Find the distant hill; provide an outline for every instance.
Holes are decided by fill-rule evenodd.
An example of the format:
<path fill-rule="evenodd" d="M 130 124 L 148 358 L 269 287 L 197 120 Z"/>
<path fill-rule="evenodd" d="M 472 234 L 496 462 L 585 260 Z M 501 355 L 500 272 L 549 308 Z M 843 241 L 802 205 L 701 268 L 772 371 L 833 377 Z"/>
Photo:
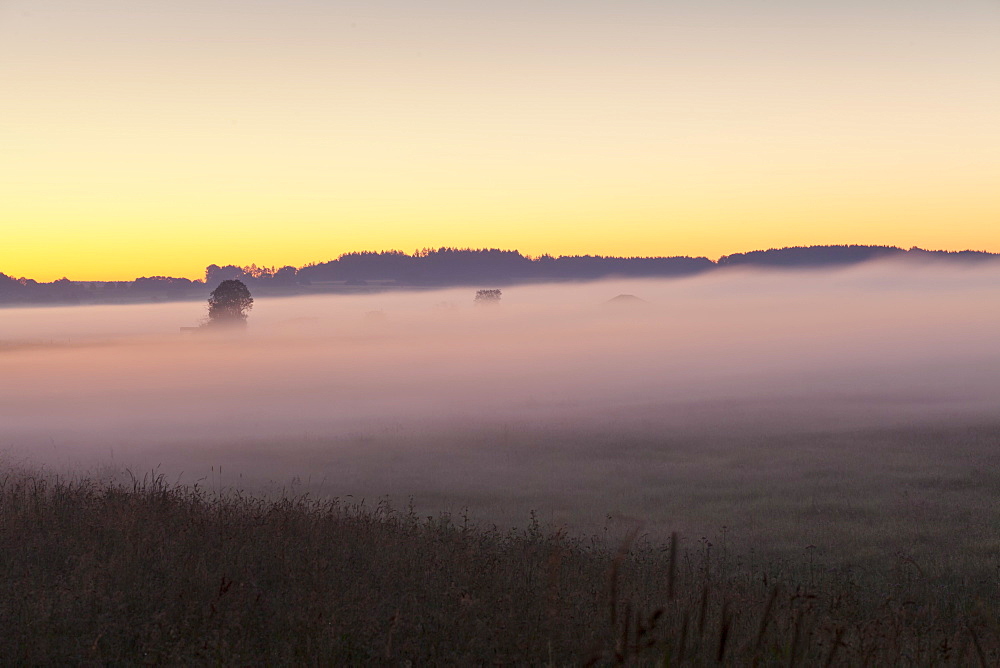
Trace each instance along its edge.
<path fill-rule="evenodd" d="M 255 294 L 291 294 L 325 292 L 369 292 L 389 289 L 464 286 L 497 287 L 520 283 L 591 280 L 610 277 L 653 278 L 691 276 L 721 268 L 752 267 L 779 269 L 803 269 L 853 265 L 869 261 L 888 258 L 978 263 L 1000 259 L 1000 254 L 978 251 L 930 251 L 917 248 L 906 250 L 892 246 L 830 245 L 759 250 L 722 256 L 717 262 L 701 257 L 526 256 L 515 250 L 438 248 L 426 249 L 410 254 L 397 251 L 347 253 L 333 260 L 297 267 L 207 266 L 204 280 L 156 276 L 116 282 L 78 282 L 65 278 L 47 283 L 0 274 L 0 304 L 126 303 L 204 298 L 224 279 L 244 280 Z"/>
<path fill-rule="evenodd" d="M 604 302 L 604 306 L 619 309 L 633 309 L 648 306 L 649 302 L 634 295 L 630 294 L 621 294 Z"/>
<path fill-rule="evenodd" d="M 745 265 L 763 267 L 804 268 L 855 264 L 872 260 L 894 257 L 910 259 L 987 260 L 1000 259 L 1000 254 L 990 253 L 982 251 L 929 251 L 917 248 L 906 250 L 891 246 L 829 245 L 828 246 L 788 247 L 778 249 L 760 250 L 723 256 L 717 262 L 717 266 L 732 266 Z"/>

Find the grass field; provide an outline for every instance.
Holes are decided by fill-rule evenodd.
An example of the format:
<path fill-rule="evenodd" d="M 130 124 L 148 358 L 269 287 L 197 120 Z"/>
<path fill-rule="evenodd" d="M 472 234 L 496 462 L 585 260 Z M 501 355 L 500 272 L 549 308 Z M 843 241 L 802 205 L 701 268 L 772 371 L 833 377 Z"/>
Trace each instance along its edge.
<path fill-rule="evenodd" d="M 386 499 L 331 498 L 295 492 L 250 495 L 214 479 L 192 486 L 170 486 L 162 476 L 67 478 L 9 468 L 0 485 L 0 563 L 5 574 L 0 602 L 0 652 L 13 664 L 149 664 L 612 665 L 995 665 L 1000 659 L 1000 627 L 997 623 L 997 473 L 989 467 L 999 431 L 991 426 L 976 428 L 815 434 L 807 449 L 799 438 L 767 445 L 767 463 L 754 458 L 746 440 L 740 448 L 687 443 L 701 453 L 623 438 L 614 463 L 595 444 L 621 488 L 602 493 L 636 505 L 633 518 L 613 515 L 593 531 L 550 524 L 527 512 L 516 529 L 481 523 L 491 506 L 487 498 L 472 513 L 429 513 Z M 540 435 L 518 431 L 495 443 L 494 457 L 551 473 L 544 460 L 561 452 L 559 442 L 525 462 L 524 440 L 534 442 Z M 596 488 L 575 497 L 583 510 L 600 501 Z M 672 537 L 666 529 L 670 515 L 689 528 Z M 943 447 L 951 454 L 943 464 L 936 455 Z M 553 504 L 551 496 L 521 500 Z M 498 487 L 508 479 L 494 468 Z"/>
<path fill-rule="evenodd" d="M 504 527 L 522 526 L 533 510 L 546 525 L 564 527 L 572 535 L 600 533 L 607 524 L 614 536 L 639 523 L 650 540 L 663 542 L 675 531 L 690 543 L 704 536 L 733 549 L 767 559 L 802 559 L 808 554 L 832 567 L 881 571 L 912 562 L 924 570 L 963 574 L 984 582 L 1000 573 L 1000 475 L 995 463 L 1000 444 L 1000 425 L 985 422 L 924 424 L 920 426 L 774 429 L 742 423 L 740 429 L 724 423 L 718 418 L 715 431 L 704 430 L 705 415 L 696 416 L 697 429 L 638 422 L 610 423 L 583 429 L 502 424 L 464 429 L 365 430 L 340 438 L 248 442 L 241 446 L 180 443 L 155 451 L 188 467 L 179 481 L 198 482 L 215 490 L 235 488 L 276 495 L 287 493 L 358 500 L 385 497 L 401 507 L 412 497 L 420 514 L 469 511 L 476 520 Z M 180 468 L 165 464 L 159 472 L 176 481 Z M 293 479 L 292 470 L 310 472 Z"/>

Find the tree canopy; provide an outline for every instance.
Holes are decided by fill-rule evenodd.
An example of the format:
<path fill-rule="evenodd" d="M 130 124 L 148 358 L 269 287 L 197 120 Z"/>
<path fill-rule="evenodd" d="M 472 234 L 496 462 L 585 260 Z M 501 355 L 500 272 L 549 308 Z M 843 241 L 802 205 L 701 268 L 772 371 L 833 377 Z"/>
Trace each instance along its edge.
<path fill-rule="evenodd" d="M 252 308 L 254 300 L 245 284 L 239 280 L 223 280 L 216 289 L 212 291 L 208 300 L 208 326 L 245 326 L 249 312 Z"/>

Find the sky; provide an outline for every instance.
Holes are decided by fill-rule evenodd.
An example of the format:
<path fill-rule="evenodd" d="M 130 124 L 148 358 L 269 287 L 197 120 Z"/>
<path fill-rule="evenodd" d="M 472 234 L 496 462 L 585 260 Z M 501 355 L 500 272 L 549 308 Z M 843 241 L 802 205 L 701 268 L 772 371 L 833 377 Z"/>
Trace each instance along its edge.
<path fill-rule="evenodd" d="M 354 251 L 450 246 L 515 248 L 526 254 L 719 255 L 779 246 L 852 243 L 1000 251 L 1000 4 L 993 0 L 820 2 L 785 1 L 511 0 L 501 3 L 381 0 L 325 2 L 305 0 L 0 0 L 0 272 L 43 280 L 125 280 L 145 275 L 201 276 L 207 264 L 303 265 Z"/>

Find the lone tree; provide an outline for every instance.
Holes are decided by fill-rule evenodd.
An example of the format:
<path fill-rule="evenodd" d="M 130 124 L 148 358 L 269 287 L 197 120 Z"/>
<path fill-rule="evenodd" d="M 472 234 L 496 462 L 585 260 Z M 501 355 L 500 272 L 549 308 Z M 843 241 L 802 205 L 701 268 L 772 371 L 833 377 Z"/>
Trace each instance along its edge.
<path fill-rule="evenodd" d="M 474 301 L 474 305 L 495 305 L 500 303 L 502 293 L 500 289 L 482 289 L 477 291 Z"/>
<path fill-rule="evenodd" d="M 208 301 L 208 326 L 232 326 L 245 327 L 248 313 L 252 308 L 254 300 L 248 288 L 241 280 L 223 280 L 216 289 L 211 292 Z"/>

